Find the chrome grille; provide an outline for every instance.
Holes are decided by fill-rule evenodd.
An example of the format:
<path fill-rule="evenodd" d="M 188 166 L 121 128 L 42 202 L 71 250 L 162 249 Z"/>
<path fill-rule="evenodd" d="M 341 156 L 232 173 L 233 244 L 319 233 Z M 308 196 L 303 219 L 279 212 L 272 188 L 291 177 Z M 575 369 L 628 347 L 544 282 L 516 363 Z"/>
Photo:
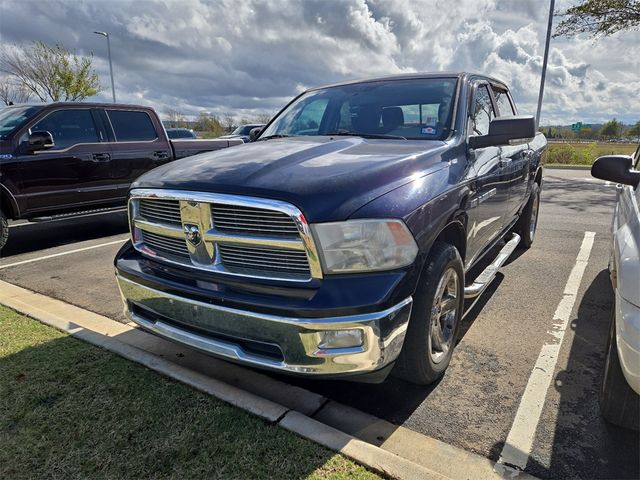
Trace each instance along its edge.
<path fill-rule="evenodd" d="M 297 208 L 285 202 L 233 195 L 151 189 L 133 189 L 130 198 L 130 213 L 134 246 L 143 253 L 155 254 L 155 258 L 171 263 L 176 263 L 198 269 L 226 274 L 304 282 L 322 278 L 322 270 L 308 223 Z"/>
<path fill-rule="evenodd" d="M 153 222 L 162 223 L 181 226 L 180 207 L 179 201 L 175 200 L 149 199 L 141 199 L 139 203 L 139 215 L 146 220 Z"/>
<path fill-rule="evenodd" d="M 283 212 L 279 211 L 236 205 L 220 204 L 213 204 L 211 208 L 212 212 L 214 227 L 218 230 L 226 232 L 236 232 L 244 234 L 269 235 L 298 236 L 299 232 L 297 227 L 291 216 Z"/>
<path fill-rule="evenodd" d="M 304 251 L 300 251 L 262 247 L 252 247 L 233 245 L 219 245 L 219 252 L 223 265 L 230 271 L 244 272 L 253 270 L 258 271 L 275 271 L 285 273 L 301 275 L 310 275 L 309 266 L 306 253 Z"/>
<path fill-rule="evenodd" d="M 142 231 L 142 237 L 144 244 L 157 254 L 166 254 L 188 260 L 190 258 L 188 249 L 187 248 L 185 240 L 163 235 L 157 234 L 147 231 Z"/>

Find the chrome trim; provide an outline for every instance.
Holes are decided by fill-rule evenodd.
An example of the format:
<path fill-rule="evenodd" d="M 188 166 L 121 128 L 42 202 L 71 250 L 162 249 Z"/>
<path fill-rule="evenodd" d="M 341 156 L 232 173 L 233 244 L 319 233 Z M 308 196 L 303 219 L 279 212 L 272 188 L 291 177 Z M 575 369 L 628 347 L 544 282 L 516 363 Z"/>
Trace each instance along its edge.
<path fill-rule="evenodd" d="M 198 349 L 210 354 L 253 366 L 292 373 L 315 375 L 335 375 L 374 371 L 385 367 L 396 359 L 402 347 L 411 312 L 412 298 L 408 298 L 390 308 L 377 312 L 347 316 L 316 318 L 293 318 L 241 310 L 181 297 L 138 284 L 117 274 L 117 280 L 124 303 L 126 316 L 141 327 L 160 336 Z M 363 333 L 363 344 L 358 347 L 327 349 L 318 349 L 323 331 L 358 329 Z M 277 346 L 284 356 L 282 361 L 245 351 L 240 346 L 242 339 Z M 134 313 L 129 308 L 133 305 L 150 313 L 148 317 Z M 193 326 L 200 331 L 210 331 L 212 337 L 181 327 L 186 324 Z M 239 338 L 239 344 L 213 338 L 216 334 L 229 338 Z"/>
<path fill-rule="evenodd" d="M 144 253 L 144 247 L 141 241 L 136 239 L 136 229 L 181 239 L 185 238 L 184 230 L 174 225 L 152 222 L 139 218 L 139 200 L 144 199 L 173 200 L 179 201 L 182 225 L 199 225 L 203 241 L 196 246 L 186 242 L 192 259 L 190 264 L 176 261 L 162 257 L 155 257 L 164 262 L 183 266 L 187 265 L 197 269 L 218 272 L 237 277 L 274 279 L 302 283 L 324 278 L 318 252 L 308 223 L 303 214 L 297 207 L 285 202 L 255 197 L 224 194 L 156 189 L 132 189 L 128 202 L 129 220 L 132 243 L 137 250 Z M 218 243 L 237 244 L 241 245 L 271 247 L 305 252 L 308 260 L 310 275 L 272 272 L 262 274 L 232 272 L 225 268 L 215 246 Z M 292 219 L 298 230 L 299 238 L 286 238 L 271 236 L 237 234 L 218 231 L 214 226 L 211 211 L 211 203 L 255 208 L 283 212 Z"/>

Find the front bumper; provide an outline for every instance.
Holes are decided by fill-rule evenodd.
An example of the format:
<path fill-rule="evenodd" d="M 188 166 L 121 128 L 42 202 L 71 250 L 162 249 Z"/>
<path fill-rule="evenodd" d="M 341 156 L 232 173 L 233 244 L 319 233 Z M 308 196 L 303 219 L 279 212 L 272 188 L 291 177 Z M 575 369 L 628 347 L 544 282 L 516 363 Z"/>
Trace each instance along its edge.
<path fill-rule="evenodd" d="M 143 328 L 160 336 L 195 348 L 213 355 L 248 365 L 277 371 L 314 376 L 345 376 L 374 372 L 391 365 L 399 355 L 404 339 L 412 307 L 412 298 L 408 297 L 390 308 L 381 311 L 350 315 L 319 318 L 295 318 L 255 312 L 222 306 L 165 292 L 117 275 L 117 279 L 125 305 L 125 312 L 128 318 Z M 349 330 L 355 329 L 362 331 L 362 345 L 345 348 L 319 348 L 323 332 Z"/>

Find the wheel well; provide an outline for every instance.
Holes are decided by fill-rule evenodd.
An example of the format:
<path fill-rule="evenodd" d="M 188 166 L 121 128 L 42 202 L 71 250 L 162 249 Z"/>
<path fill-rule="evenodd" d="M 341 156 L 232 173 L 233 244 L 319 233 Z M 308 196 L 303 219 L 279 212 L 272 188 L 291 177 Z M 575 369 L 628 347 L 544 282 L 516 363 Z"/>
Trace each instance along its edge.
<path fill-rule="evenodd" d="M 540 186 L 542 181 L 542 168 L 539 168 L 536 174 L 534 181 L 536 183 Z"/>
<path fill-rule="evenodd" d="M 14 206 L 12 200 L 9 195 L 0 184 L 0 209 L 8 216 L 6 217 L 15 218 L 16 214 Z"/>
<path fill-rule="evenodd" d="M 434 242 L 443 242 L 454 246 L 458 251 L 463 261 L 465 260 L 466 250 L 466 240 L 465 229 L 463 225 L 460 221 L 455 221 L 450 223 L 439 233 Z"/>

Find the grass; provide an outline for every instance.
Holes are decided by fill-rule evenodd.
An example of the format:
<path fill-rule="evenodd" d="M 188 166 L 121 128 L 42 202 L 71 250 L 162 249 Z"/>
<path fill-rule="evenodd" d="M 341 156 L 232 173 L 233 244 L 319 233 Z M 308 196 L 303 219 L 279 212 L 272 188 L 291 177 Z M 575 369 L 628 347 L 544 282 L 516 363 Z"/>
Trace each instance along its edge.
<path fill-rule="evenodd" d="M 184 385 L 165 378 L 134 363 L 75 339 L 6 308 L 0 306 L 0 471 L 0 478 L 180 478 L 256 479 L 260 478 L 369 479 L 378 477 L 344 457 Z"/>
<path fill-rule="evenodd" d="M 589 143 L 579 143 L 549 143 L 547 150 L 544 155 L 546 164 L 555 165 L 581 165 L 590 166 L 599 156 L 616 154 L 623 155 L 632 155 L 639 146 L 634 143 L 599 143 L 595 142 Z"/>

